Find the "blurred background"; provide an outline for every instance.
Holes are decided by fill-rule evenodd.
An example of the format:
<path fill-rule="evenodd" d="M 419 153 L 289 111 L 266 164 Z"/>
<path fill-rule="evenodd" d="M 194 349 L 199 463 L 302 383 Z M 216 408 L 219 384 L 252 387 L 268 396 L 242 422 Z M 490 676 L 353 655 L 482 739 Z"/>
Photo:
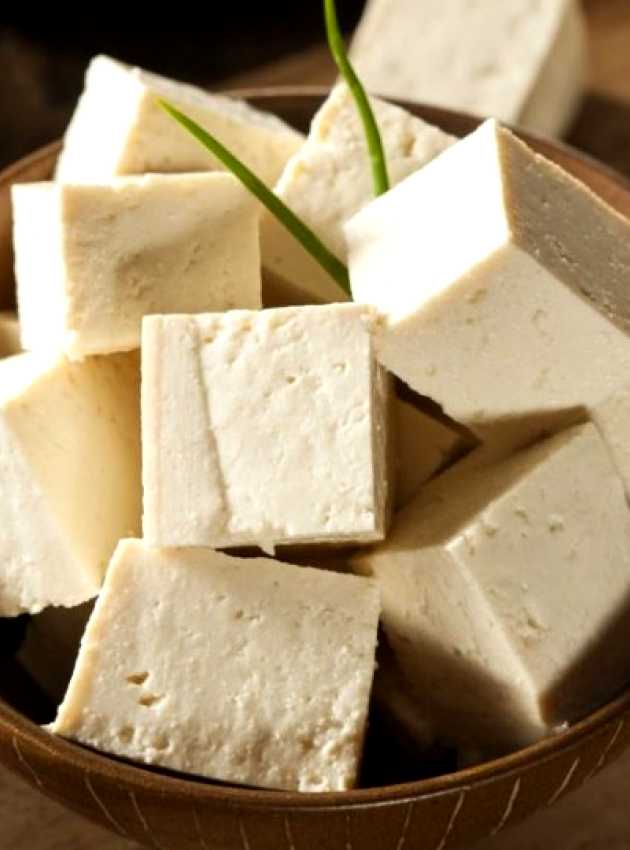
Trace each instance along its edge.
<path fill-rule="evenodd" d="M 104 13 L 103 8 L 74 13 L 72 19 L 56 6 L 54 24 L 42 13 L 0 13 L 0 166 L 60 136 L 69 118 L 82 85 L 83 74 L 90 56 L 103 51 L 123 60 L 178 78 L 216 89 L 229 89 L 241 86 L 329 83 L 335 75 L 322 43 L 323 27 L 320 0 L 268 0 L 264 3 L 238 3 L 212 4 L 210 13 L 182 4 L 176 12 L 168 11 L 166 23 L 157 12 L 134 15 L 138 21 L 119 26 L 125 16 Z M 630 0 L 583 0 L 589 26 L 591 72 L 587 96 L 568 141 L 630 176 Z M 338 0 L 339 13 L 345 31 L 350 33 L 360 16 L 365 0 Z"/>

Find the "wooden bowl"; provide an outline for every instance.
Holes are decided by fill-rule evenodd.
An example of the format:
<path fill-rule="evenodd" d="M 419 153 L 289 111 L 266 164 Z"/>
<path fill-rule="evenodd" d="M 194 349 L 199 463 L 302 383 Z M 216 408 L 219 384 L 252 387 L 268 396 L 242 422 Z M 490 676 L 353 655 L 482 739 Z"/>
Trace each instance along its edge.
<path fill-rule="evenodd" d="M 630 690 L 566 732 L 517 753 L 474 768 L 429 779 L 340 793 L 304 794 L 244 789 L 189 779 L 125 763 L 53 737 L 33 722 L 42 718 L 41 705 L 24 693 L 15 664 L 0 674 L 0 761 L 51 798 L 122 836 L 155 848 L 209 850 L 303 850 L 446 850 L 497 833 L 571 792 L 630 747 Z M 49 178 L 59 147 L 56 143 L 16 163 L 0 176 L 0 299 L 10 304 L 14 292 L 11 278 L 9 184 Z M 527 137 L 532 146 L 577 176 L 619 211 L 630 216 L 630 185 L 611 171 L 562 145 Z M 265 90 L 245 93 L 256 106 L 271 110 L 303 130 L 324 98 L 323 90 Z M 451 133 L 463 135 L 478 124 L 469 117 L 438 109 L 406 104 L 411 111 Z"/>

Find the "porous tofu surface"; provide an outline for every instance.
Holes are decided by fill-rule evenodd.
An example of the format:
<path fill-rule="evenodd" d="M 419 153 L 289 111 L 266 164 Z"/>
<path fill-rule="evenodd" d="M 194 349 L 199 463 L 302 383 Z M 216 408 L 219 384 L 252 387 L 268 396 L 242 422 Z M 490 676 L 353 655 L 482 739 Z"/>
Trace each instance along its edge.
<path fill-rule="evenodd" d="M 73 359 L 139 348 L 142 316 L 152 313 L 258 308 L 261 304 L 261 287 L 258 212 L 256 202 L 233 176 L 220 173 L 195 174 L 119 177 L 102 184 L 85 185 L 49 183 L 21 184 L 13 187 L 15 265 L 23 345 L 26 349 L 61 351 Z"/>
<path fill-rule="evenodd" d="M 620 478 L 594 425 L 586 422 L 481 472 L 450 478 L 450 486 L 432 484 L 433 499 L 421 496 L 398 515 L 388 541 L 352 559 L 355 572 L 376 578 L 383 596 L 383 625 L 406 680 L 435 723 L 439 736 L 456 744 L 513 749 L 552 733 L 561 723 L 575 721 L 618 690 L 630 676 L 630 665 L 622 636 L 630 627 L 630 519 Z"/>
<path fill-rule="evenodd" d="M 562 135 L 575 115 L 585 83 L 587 61 L 585 27 L 580 4 L 574 0 L 486 0 L 482 4 L 460 0 L 370 0 L 355 34 L 351 50 L 351 57 L 360 76 L 370 91 L 390 97 L 415 100 L 482 116 L 491 116 L 548 135 Z"/>
<path fill-rule="evenodd" d="M 354 299 L 374 306 L 384 314 L 376 342 L 381 361 L 415 390 L 436 400 L 452 418 L 466 425 L 483 438 L 504 421 L 564 415 L 578 408 L 590 409 L 626 382 L 630 362 L 630 223 L 567 173 L 531 150 L 507 130 L 490 121 L 361 212 L 346 225 Z"/>
<path fill-rule="evenodd" d="M 274 190 L 295 213 L 299 215 L 339 259 L 346 261 L 346 245 L 342 226 L 373 198 L 373 185 L 363 127 L 354 101 L 346 86 L 341 84 L 334 88 L 314 118 L 308 138 L 287 164 Z M 282 295 L 292 288 L 295 303 L 345 301 L 348 297 L 340 288 L 271 214 L 265 212 L 260 225 L 263 265 L 285 282 Z M 372 97 L 371 104 L 378 122 L 386 155 L 390 182 L 394 185 L 423 166 L 453 143 L 455 138 L 397 106 Z M 274 306 L 277 296 L 270 282 L 264 288 L 265 305 Z"/>
<path fill-rule="evenodd" d="M 135 354 L 90 359 L 78 364 L 27 353 L 0 361 L 0 600 L 0 617 L 37 612 L 50 605 L 75 606 L 97 595 L 107 564 L 120 537 L 139 531 L 141 507 L 139 392 L 139 359 Z"/>
<path fill-rule="evenodd" d="M 374 668 L 379 595 L 373 583 L 360 578 L 260 559 L 238 559 L 207 549 L 152 549 L 138 540 L 120 542 L 85 635 L 70 688 L 52 729 L 59 734 L 106 751 L 147 763 L 234 783 L 309 791 L 343 790 L 353 786 L 357 778 Z"/>
<path fill-rule="evenodd" d="M 223 169 L 218 162 L 162 109 L 158 100 L 167 100 L 200 124 L 247 163 L 270 186 L 277 180 L 286 162 L 302 143 L 304 137 L 274 115 L 255 109 L 242 100 L 208 93 L 199 88 L 171 80 L 101 55 L 92 59 L 86 74 L 85 87 L 66 133 L 56 172 L 56 179 L 62 182 L 92 182 L 106 180 L 117 175 L 184 172 Z"/>
<path fill-rule="evenodd" d="M 389 381 L 374 357 L 371 333 L 372 311 L 359 305 L 328 305 L 193 316 L 157 316 L 144 319 L 142 353 L 142 388 L 144 536 L 151 544 L 172 546 L 207 545 L 219 548 L 254 544 L 270 551 L 275 545 L 316 542 L 367 542 L 384 538 L 387 524 L 387 440 Z"/>

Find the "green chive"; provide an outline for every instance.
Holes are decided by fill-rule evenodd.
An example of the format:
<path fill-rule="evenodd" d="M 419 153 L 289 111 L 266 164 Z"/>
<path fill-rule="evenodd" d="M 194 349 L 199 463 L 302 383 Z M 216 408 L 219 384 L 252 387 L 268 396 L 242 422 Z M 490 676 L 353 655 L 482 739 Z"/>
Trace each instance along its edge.
<path fill-rule="evenodd" d="M 351 291 L 347 267 L 330 251 L 304 222 L 240 160 L 226 148 L 214 137 L 194 121 L 167 102 L 160 99 L 159 103 L 176 121 L 190 133 L 209 151 L 255 196 L 300 243 L 305 249 L 338 284 L 351 297 Z"/>
<path fill-rule="evenodd" d="M 377 197 L 388 191 L 390 187 L 385 156 L 381 137 L 377 123 L 366 92 L 348 58 L 338 22 L 335 0 L 324 0 L 324 9 L 328 42 L 332 54 L 342 76 L 355 100 L 364 129 L 371 163 L 374 193 Z"/>

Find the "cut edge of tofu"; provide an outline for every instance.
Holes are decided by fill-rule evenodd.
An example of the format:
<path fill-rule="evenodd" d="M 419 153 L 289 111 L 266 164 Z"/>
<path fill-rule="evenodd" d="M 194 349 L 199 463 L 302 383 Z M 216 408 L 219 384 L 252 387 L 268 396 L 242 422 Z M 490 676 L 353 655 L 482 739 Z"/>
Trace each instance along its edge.
<path fill-rule="evenodd" d="M 345 83 L 336 83 L 313 118 L 308 136 L 302 145 L 288 161 L 274 189 L 275 193 L 306 221 L 328 247 L 342 262 L 346 260 L 345 240 L 342 230 L 342 224 L 358 210 L 344 215 L 344 221 L 332 220 L 329 208 L 323 222 L 318 222 L 312 212 L 301 200 L 307 193 L 300 177 L 305 172 L 314 180 L 319 168 L 330 179 L 330 170 L 333 165 L 337 179 L 344 174 L 339 171 L 339 148 L 353 156 L 357 155 L 357 140 L 351 136 L 337 138 L 339 116 L 349 112 L 354 117 L 356 106 Z M 288 303 L 320 303 L 346 301 L 350 298 L 270 213 L 264 211 L 261 220 L 261 239 L 263 251 L 263 264 L 268 275 L 266 305 L 273 306 Z M 397 105 L 372 96 L 371 101 L 380 125 L 389 165 L 390 178 L 397 182 L 404 176 L 421 168 L 456 139 Z M 357 118 L 357 129 L 366 181 L 369 181 L 369 157 L 363 141 L 363 131 Z M 402 131 L 397 124 L 404 124 L 404 139 L 398 138 Z M 415 150 L 420 142 L 420 151 Z"/>
<path fill-rule="evenodd" d="M 550 23 L 548 49 L 538 51 L 530 79 L 521 83 L 511 105 L 501 110 L 497 118 L 543 134 L 559 135 L 565 130 L 574 114 L 585 78 L 584 21 L 576 0 L 561 0 Z M 392 12 L 392 0 L 370 0 L 355 31 L 350 48 L 350 56 L 362 76 L 371 81 L 375 72 L 369 68 L 369 57 L 373 43 L 382 43 Z M 408 97 L 408 93 L 391 84 L 370 84 L 369 88 L 376 93 L 395 98 Z M 416 99 L 433 102 L 438 106 L 454 108 L 454 100 L 432 101 L 426 94 L 422 98 L 416 93 Z M 553 114 L 547 114 L 540 101 L 551 96 L 555 99 Z M 578 76 L 578 85 L 572 80 L 572 71 Z M 364 65 L 363 57 L 367 57 L 368 66 Z"/>
<path fill-rule="evenodd" d="M 325 535 L 286 535 L 267 526 L 263 533 L 214 532 L 211 539 L 166 539 L 160 525 L 161 507 L 161 487 L 153 485 L 155 478 L 160 478 L 161 458 L 156 446 L 164 441 L 151 438 L 159 419 L 142 414 L 144 460 L 143 465 L 144 500 L 143 519 L 143 537 L 150 545 L 209 546 L 218 549 L 257 547 L 273 555 L 276 546 L 301 546 L 313 544 L 368 544 L 384 540 L 393 508 L 388 482 L 388 471 L 393 465 L 388 409 L 391 396 L 391 378 L 376 359 L 371 328 L 376 318 L 371 308 L 359 304 L 349 303 L 278 308 L 262 311 L 267 315 L 290 315 L 296 311 L 339 310 L 355 313 L 364 326 L 369 340 L 372 393 L 370 399 L 372 428 L 371 447 L 375 473 L 373 526 L 346 535 L 335 532 Z M 190 326 L 185 331 L 195 337 L 199 332 L 199 322 L 222 322 L 227 313 L 204 313 L 191 316 L 172 314 L 167 316 L 153 315 L 144 318 L 142 332 L 142 410 L 158 410 L 160 396 L 159 375 L 155 368 L 164 338 L 165 324 L 184 321 Z M 213 474 L 217 482 L 218 496 L 210 500 L 200 492 L 197 497 L 198 501 L 206 499 L 207 521 L 218 522 L 224 527 L 230 508 L 224 498 L 224 484 L 217 457 Z M 232 317 L 254 320 L 260 315 L 259 311 L 230 311 Z M 171 356 L 189 358 L 189 346 L 178 346 Z M 189 439 L 191 443 L 199 439 L 200 423 L 195 423 Z M 195 390 L 200 394 L 200 406 L 205 409 L 207 403 L 200 387 Z M 382 424 L 376 415 L 379 404 L 383 407 L 384 415 Z M 217 451 L 212 440 L 208 449 L 211 454 Z"/>
<path fill-rule="evenodd" d="M 630 241 L 630 222 L 587 186 L 561 167 L 535 151 L 499 122 L 491 119 L 384 195 L 374 200 L 344 226 L 349 245 L 351 282 L 354 297 L 372 304 L 386 313 L 385 324 L 392 325 L 427 305 L 459 281 L 464 281 L 470 269 L 476 269 L 506 246 L 512 244 L 531 257 L 529 241 L 541 248 L 533 259 L 580 299 L 595 306 L 599 313 L 624 332 L 630 332 L 630 294 L 625 295 L 623 286 L 611 289 L 602 288 L 601 274 L 596 276 L 597 285 L 575 271 L 584 265 L 588 270 L 592 246 L 585 246 L 582 234 L 573 217 L 586 215 L 596 238 L 617 246 L 616 265 L 630 264 Z M 483 232 L 467 239 L 457 260 L 432 287 L 420 293 L 410 292 L 396 303 L 391 300 L 391 287 L 366 286 L 362 272 L 370 261 L 380 270 L 379 260 L 370 249 L 382 221 L 402 204 L 409 206 L 415 197 L 431 194 L 440 185 L 450 186 L 450 195 L 461 199 L 449 225 L 465 233 L 465 222 L 472 216 L 492 223 Z M 544 184 L 552 185 L 557 196 L 539 218 L 524 213 L 540 206 L 538 194 Z M 490 168 L 483 169 L 485 191 L 478 195 L 474 190 L 481 173 L 471 173 L 470 160 L 473 155 Z M 550 218 L 554 218 L 563 229 L 561 236 L 550 240 Z M 439 218 L 439 226 L 447 225 L 443 209 Z M 409 229 L 399 237 L 403 240 L 412 236 Z M 559 204 L 566 215 L 558 217 Z M 603 218 L 607 227 L 600 226 Z"/>
<path fill-rule="evenodd" d="M 238 215 L 238 231 L 249 239 L 254 247 L 245 293 L 252 309 L 261 307 L 260 263 L 258 231 L 259 211 L 257 201 L 231 173 L 217 171 L 123 175 L 91 182 L 61 182 L 44 181 L 12 186 L 14 233 L 15 271 L 21 325 L 22 342 L 27 350 L 55 352 L 60 351 L 73 362 L 88 357 L 135 351 L 140 345 L 140 328 L 126 327 L 124 333 L 116 329 L 109 341 L 102 328 L 86 330 L 81 324 L 81 311 L 73 310 L 72 293 L 80 300 L 81 292 L 74 269 L 65 267 L 67 256 L 72 251 L 75 239 L 72 212 L 83 207 L 90 210 L 99 204 L 120 203 L 119 196 L 130 190 L 137 203 L 145 203 L 171 187 L 177 193 L 172 202 L 174 209 L 190 189 L 208 190 L 210 211 L 213 191 L 227 201 L 227 209 L 235 222 Z M 48 255 L 51 263 L 46 285 L 38 285 L 42 276 L 39 266 L 33 264 L 31 242 L 27 237 L 33 228 L 33 221 L 42 238 L 46 237 L 51 247 Z M 142 245 L 139 256 L 155 247 Z M 98 241 L 93 253 L 98 254 Z M 121 217 L 130 211 L 122 210 Z"/>
<path fill-rule="evenodd" d="M 544 60 L 538 79 L 530 89 L 521 107 L 517 123 L 521 127 L 543 135 L 558 137 L 564 135 L 569 129 L 576 116 L 582 100 L 587 81 L 588 57 L 588 46 L 586 21 L 581 6 L 574 0 L 570 0 L 559 24 L 554 41 Z M 550 99 L 556 107 L 551 112 L 544 107 Z"/>
<path fill-rule="evenodd" d="M 63 293 L 63 280 L 64 276 L 62 250 L 63 237 L 62 214 L 62 194 L 55 183 L 41 181 L 36 183 L 16 184 L 11 187 L 15 281 L 22 347 L 26 350 L 41 348 L 41 340 L 48 340 L 47 347 L 51 354 L 64 350 L 63 333 L 58 333 L 65 323 L 65 311 Z M 33 251 L 33 243 L 37 243 L 39 252 L 47 241 L 57 249 L 52 252 L 46 280 L 41 280 L 37 251 Z M 37 281 L 37 297 L 25 297 L 25 281 Z M 55 336 L 51 338 L 51 328 L 58 328 Z M 26 250 L 19 250 L 23 244 Z"/>
<path fill-rule="evenodd" d="M 504 217 L 505 191 L 502 175 L 496 166 L 487 174 L 479 169 L 471 173 L 469 166 L 470 152 L 479 152 L 484 161 L 491 158 L 498 163 L 499 153 L 498 134 L 499 124 L 491 118 L 477 129 L 445 150 L 423 168 L 413 173 L 385 194 L 373 200 L 343 226 L 349 250 L 349 266 L 352 294 L 357 301 L 373 305 L 383 313 L 382 323 L 387 326 L 404 319 L 425 304 L 438 297 L 464 275 L 506 244 L 510 236 L 508 224 Z M 385 263 L 379 243 L 382 221 L 388 218 L 398 221 L 400 207 L 412 207 L 417 195 L 427 197 L 443 186 L 449 187 L 444 199 L 457 196 L 463 200 L 452 210 L 440 209 L 436 227 L 455 227 L 463 235 L 459 242 L 457 256 L 452 256 L 449 263 L 429 289 L 425 287 L 422 292 L 410 291 L 401 294 L 394 286 L 382 286 L 381 281 L 391 274 L 391 262 Z M 463 229 L 474 206 L 475 219 L 490 222 L 481 233 Z M 402 225 L 396 236 L 396 243 L 412 238 L 412 227 Z M 386 237 L 388 248 L 393 240 L 389 233 Z M 364 271 L 370 267 L 370 276 Z"/>
<path fill-rule="evenodd" d="M 0 541 L 2 565 L 0 580 L 0 617 L 15 617 L 25 614 L 37 615 L 51 605 L 68 608 L 73 607 L 97 596 L 101 584 L 78 564 L 76 554 L 69 545 L 60 523 L 47 507 L 45 493 L 33 477 L 30 466 L 23 453 L 19 443 L 6 425 L 0 410 L 0 454 L 7 454 L 3 471 L 7 479 L 29 481 L 29 522 L 38 529 L 36 535 L 22 528 L 18 517 L 22 510 L 18 504 L 12 510 L 8 501 L 4 506 L 5 511 L 11 510 L 12 515 L 3 530 L 4 541 Z M 22 541 L 23 545 L 35 552 L 34 563 L 24 563 L 15 549 Z M 50 591 L 50 579 L 57 590 Z M 53 577 L 48 573 L 53 567 Z M 8 551 L 3 551 L 6 544 Z"/>
<path fill-rule="evenodd" d="M 35 500 L 41 534 L 34 534 L 23 528 L 19 520 L 22 509 L 16 504 L 12 527 L 15 535 L 24 535 L 20 551 L 37 552 L 23 567 L 45 565 L 36 575 L 40 583 L 47 578 L 46 563 L 58 571 L 52 590 L 40 587 L 39 596 L 12 613 L 38 613 L 48 606 L 74 607 L 95 597 L 101 586 L 105 565 L 121 532 L 132 533 L 140 526 L 139 412 L 136 400 L 138 359 L 136 354 L 124 354 L 73 363 L 62 357 L 27 352 L 0 361 L 0 423 L 8 449 L 8 459 L 16 464 L 10 477 L 17 482 L 29 481 L 28 490 Z M 37 419 L 24 432 L 20 420 L 29 421 L 29 408 L 46 408 L 51 396 L 59 394 L 59 382 L 66 390 L 69 384 L 76 392 L 63 394 L 67 409 L 74 411 L 69 430 L 76 427 L 76 421 L 94 421 L 100 449 L 108 441 L 108 464 L 97 482 L 106 488 L 118 473 L 126 480 L 125 497 L 116 500 L 106 492 L 105 498 L 96 487 L 82 497 L 82 504 L 90 507 L 89 519 L 98 534 L 79 534 L 77 477 L 87 466 L 68 466 L 56 444 L 57 437 L 47 431 L 47 447 L 55 446 L 59 456 L 53 464 L 38 443 Z M 93 464 L 94 440 L 84 429 L 81 442 L 84 464 Z M 72 497 L 67 498 L 67 486 L 71 488 Z M 56 550 L 64 555 L 51 555 Z"/>
<path fill-rule="evenodd" d="M 606 696 L 603 691 L 597 698 L 568 696 L 557 689 L 568 682 L 581 683 L 595 672 L 591 645 L 585 645 L 579 659 L 573 659 L 563 677 L 548 680 L 547 687 L 537 693 L 523 654 L 498 617 L 464 560 L 457 556 L 457 550 L 465 551 L 469 544 L 460 531 L 468 517 L 479 514 L 489 502 L 508 498 L 511 490 L 532 473 L 537 474 L 548 460 L 559 452 L 572 451 L 576 441 L 595 438 L 602 458 L 617 483 L 622 497 L 622 482 L 595 425 L 588 421 L 568 428 L 485 468 L 473 467 L 465 461 L 460 476 L 450 471 L 449 488 L 440 490 L 438 478 L 397 516 L 397 524 L 406 525 L 404 546 L 396 537 L 372 549 L 355 553 L 350 560 L 350 568 L 360 574 L 374 578 L 381 584 L 385 633 L 396 655 L 404 661 L 408 640 L 404 635 L 408 600 L 414 597 L 414 574 L 420 569 L 419 560 L 424 559 L 425 569 L 456 569 L 467 599 L 474 600 L 478 609 L 492 625 L 493 640 L 500 636 L 502 643 L 493 645 L 503 660 L 493 662 L 494 670 L 474 669 L 467 676 L 481 675 L 483 681 L 494 684 L 515 708 L 520 705 L 512 723 L 509 718 L 486 739 L 475 742 L 483 746 L 501 741 L 504 750 L 526 745 L 555 732 L 565 720 L 574 721 L 596 706 Z M 409 550 L 410 522 L 413 522 L 414 545 L 422 547 L 415 554 L 415 560 L 399 564 L 397 571 L 399 587 L 396 593 L 388 585 L 387 546 L 393 544 L 399 554 Z M 434 709 L 434 720 L 440 727 L 439 740 L 455 746 L 468 745 L 472 742 L 453 735 L 438 721 L 438 716 L 452 714 L 453 723 L 462 706 L 453 708 L 446 695 Z M 408 680 L 409 689 L 423 704 L 427 697 L 422 682 Z M 621 680 L 621 661 L 618 654 L 610 663 L 609 675 L 619 684 Z M 611 625 L 619 633 L 619 623 L 627 625 L 630 618 L 627 612 L 615 608 L 615 622 Z M 444 520 L 444 504 L 457 505 L 454 522 Z M 446 554 L 436 547 L 445 543 L 455 563 L 446 560 Z M 414 520 L 417 509 L 422 509 L 422 532 Z M 512 666 L 511 681 L 500 678 Z M 600 611 L 600 625 L 609 628 Z M 469 711 L 473 712 L 476 698 L 473 694 Z M 401 589 L 403 581 L 410 583 L 404 594 Z M 436 646 L 435 651 L 439 654 L 446 651 Z M 519 732 L 518 723 L 527 720 Z M 492 732 L 489 726 L 483 734 Z M 563 715 L 575 712 L 570 718 Z"/>
<path fill-rule="evenodd" d="M 111 748 L 102 747 L 93 734 L 81 734 L 82 721 L 91 720 L 84 704 L 89 701 L 93 684 L 100 674 L 98 668 L 98 658 L 107 630 L 112 628 L 111 617 L 107 609 L 111 600 L 124 591 L 128 567 L 127 556 L 143 559 L 152 548 L 143 541 L 136 539 L 121 539 L 113 555 L 102 590 L 95 604 L 85 629 L 69 687 L 53 721 L 47 728 L 50 733 L 75 740 L 136 761 L 158 765 L 164 761 L 158 749 L 151 752 L 139 745 L 131 752 L 121 732 L 116 742 L 125 742 L 121 747 L 113 740 L 117 734 L 111 730 Z M 288 788 L 303 791 L 349 790 L 355 785 L 361 760 L 367 726 L 369 703 L 374 677 L 373 671 L 368 683 L 360 684 L 362 704 L 345 723 L 343 744 L 347 750 L 352 748 L 354 765 L 344 765 L 345 770 L 339 770 L 336 753 L 326 754 L 324 759 L 333 757 L 329 776 L 325 777 L 325 770 L 319 780 L 323 785 L 310 787 L 311 776 L 303 777 L 296 786 L 254 781 L 253 777 L 244 782 L 255 787 Z M 317 573 L 330 586 L 325 595 L 331 600 L 334 596 L 333 585 L 361 581 L 361 595 L 368 604 L 361 607 L 361 612 L 373 634 L 370 648 L 374 666 L 380 605 L 380 593 L 375 583 L 350 574 L 342 575 L 310 567 L 294 567 L 267 559 L 242 559 L 207 549 L 207 553 L 220 560 L 223 568 L 229 569 L 238 562 L 255 568 L 254 560 L 273 566 L 280 573 L 284 568 L 293 581 L 300 575 Z M 171 767 L 180 772 L 206 776 L 243 785 L 243 777 L 216 776 L 187 769 L 179 765 Z M 150 670 L 127 676 L 128 685 L 141 687 L 150 675 Z M 170 550 L 159 547 L 154 550 L 159 553 L 180 552 L 184 557 L 194 549 Z M 93 729 L 106 730 L 99 719 Z M 178 564 L 177 569 L 185 569 L 187 564 Z M 349 752 L 344 754 L 347 762 Z"/>
<path fill-rule="evenodd" d="M 286 137 L 289 147 L 297 148 L 305 136 L 274 115 L 260 110 L 241 100 L 225 95 L 212 94 L 190 84 L 178 82 L 100 54 L 92 58 L 86 71 L 84 88 L 65 134 L 63 147 L 57 163 L 55 179 L 61 182 L 76 171 L 71 161 L 90 141 L 94 128 L 103 126 L 104 114 L 98 99 L 115 100 L 117 125 L 121 130 L 134 129 L 140 116 L 143 100 L 165 98 L 184 108 L 215 112 L 224 120 L 238 127 L 252 126 L 261 131 L 274 135 Z M 113 132 L 110 112 L 107 116 L 107 135 L 118 140 L 118 148 L 112 145 L 109 161 L 99 167 L 99 173 L 114 174 L 124 158 L 128 143 L 126 132 Z"/>

